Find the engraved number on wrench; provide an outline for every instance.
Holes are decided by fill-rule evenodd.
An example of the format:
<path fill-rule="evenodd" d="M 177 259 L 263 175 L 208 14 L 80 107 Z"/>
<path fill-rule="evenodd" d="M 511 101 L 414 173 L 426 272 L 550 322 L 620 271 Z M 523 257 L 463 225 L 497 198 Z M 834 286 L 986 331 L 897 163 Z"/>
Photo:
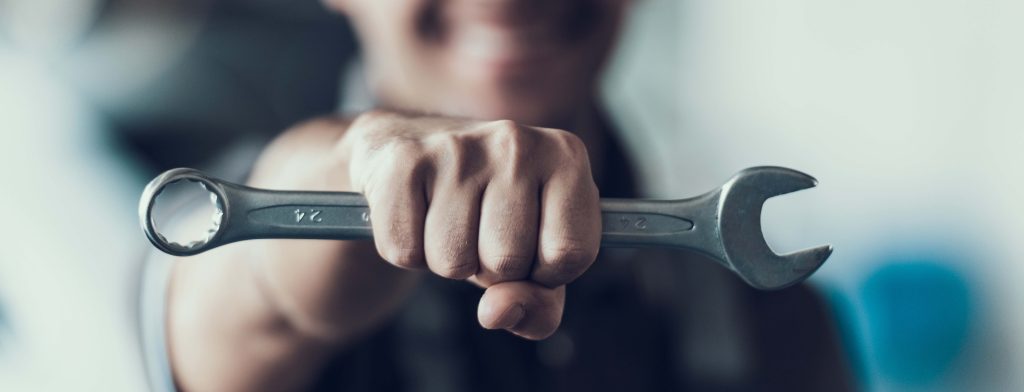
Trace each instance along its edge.
<path fill-rule="evenodd" d="M 323 212 L 320 210 L 310 209 L 308 215 L 308 221 L 314 223 L 320 223 L 324 220 L 318 216 Z M 297 209 L 294 211 L 296 223 L 301 223 L 308 214 L 300 209 Z"/>
<path fill-rule="evenodd" d="M 643 217 L 632 218 L 628 217 L 622 217 L 619 221 L 622 229 L 626 229 L 633 228 L 640 231 L 643 231 L 647 229 L 647 219 Z"/>

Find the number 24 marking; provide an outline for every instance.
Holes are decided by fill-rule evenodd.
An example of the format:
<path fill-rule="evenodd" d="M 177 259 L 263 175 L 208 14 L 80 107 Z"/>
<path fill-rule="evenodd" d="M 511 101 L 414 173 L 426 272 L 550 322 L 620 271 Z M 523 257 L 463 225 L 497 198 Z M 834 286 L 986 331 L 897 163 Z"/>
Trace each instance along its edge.
<path fill-rule="evenodd" d="M 320 210 L 310 209 L 308 215 L 308 221 L 316 223 L 322 222 L 322 218 L 318 216 L 323 212 Z M 297 209 L 294 211 L 296 222 L 299 223 L 307 216 L 307 213 L 302 211 L 301 209 Z"/>
<path fill-rule="evenodd" d="M 645 230 L 647 227 L 647 219 L 643 217 L 636 218 L 635 221 L 632 218 L 624 217 L 619 220 L 623 229 L 632 227 L 638 230 Z"/>

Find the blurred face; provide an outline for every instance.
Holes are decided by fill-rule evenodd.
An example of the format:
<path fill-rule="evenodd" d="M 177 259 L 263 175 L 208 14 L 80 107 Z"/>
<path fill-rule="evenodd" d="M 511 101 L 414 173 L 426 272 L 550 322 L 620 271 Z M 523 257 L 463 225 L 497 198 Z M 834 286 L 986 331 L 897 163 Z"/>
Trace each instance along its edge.
<path fill-rule="evenodd" d="M 614 41 L 628 0 L 326 0 L 329 5 L 349 16 L 360 39 L 371 85 L 380 104 L 397 108 L 484 119 L 510 119 L 534 125 L 554 126 L 571 122 L 591 103 L 598 75 Z"/>

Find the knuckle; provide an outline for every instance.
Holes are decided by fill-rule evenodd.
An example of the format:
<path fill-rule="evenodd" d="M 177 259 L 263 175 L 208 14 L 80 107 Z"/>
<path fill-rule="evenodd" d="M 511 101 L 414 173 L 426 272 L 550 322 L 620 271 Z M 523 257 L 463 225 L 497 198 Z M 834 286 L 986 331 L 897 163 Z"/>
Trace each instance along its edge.
<path fill-rule="evenodd" d="M 471 261 L 465 260 L 458 260 L 453 262 L 445 263 L 435 267 L 432 267 L 432 271 L 436 274 L 443 277 L 451 279 L 466 279 L 473 275 L 477 272 L 477 265 Z"/>
<path fill-rule="evenodd" d="M 584 142 L 576 135 L 570 132 L 559 130 L 553 133 L 561 156 L 574 163 L 583 163 L 587 162 L 588 156 L 587 150 Z"/>
<path fill-rule="evenodd" d="M 444 154 L 456 153 L 460 153 L 464 150 L 466 142 L 464 137 L 460 134 L 455 132 L 441 132 L 430 135 L 427 139 L 431 145 L 432 149 L 435 149 Z"/>
<path fill-rule="evenodd" d="M 379 143 L 380 135 L 390 128 L 387 124 L 390 122 L 389 117 L 390 115 L 385 112 L 377 110 L 364 112 L 352 118 L 344 137 L 341 146 L 350 145 L 367 148 L 375 148 Z"/>
<path fill-rule="evenodd" d="M 389 247 L 380 252 L 382 257 L 387 261 L 395 266 L 407 269 L 417 269 L 421 267 L 423 263 L 423 257 L 421 253 L 418 249 L 394 247 Z"/>
<path fill-rule="evenodd" d="M 525 278 L 533 261 L 533 257 L 518 255 L 503 255 L 488 258 L 486 263 L 499 280 L 515 280 Z"/>
<path fill-rule="evenodd" d="M 429 150 L 438 158 L 440 164 L 449 169 L 457 169 L 465 165 L 470 155 L 470 143 L 465 136 L 457 133 L 446 132 L 432 135 L 428 138 Z"/>
<path fill-rule="evenodd" d="M 361 166 L 367 176 L 375 177 L 380 181 L 396 186 L 412 184 L 424 174 L 424 170 L 429 167 L 430 161 L 420 142 L 415 140 L 399 139 L 388 143 L 385 149 L 385 153 L 378 156 Z M 401 188 L 387 188 L 391 189 L 403 189 Z"/>
<path fill-rule="evenodd" d="M 520 125 L 508 120 L 503 120 L 490 123 L 492 129 L 490 133 L 491 144 L 498 161 L 502 162 L 515 170 L 522 168 L 530 158 L 536 137 L 536 131 L 530 127 Z"/>
<path fill-rule="evenodd" d="M 401 196 L 409 195 L 416 196 L 415 192 L 423 177 L 421 171 L 405 163 L 399 163 L 385 162 L 353 175 L 353 182 L 366 199 L 371 211 L 372 216 L 399 216 L 403 214 L 393 214 L 397 211 L 404 211 L 409 209 L 409 199 Z M 406 225 L 411 223 L 406 221 L 393 222 L 393 225 Z M 387 214 L 383 214 L 383 209 L 392 210 Z M 384 218 L 378 218 L 377 221 L 384 222 Z M 392 230 L 402 229 L 400 227 L 393 227 Z M 376 209 L 380 213 L 373 213 Z"/>
<path fill-rule="evenodd" d="M 458 239 L 465 237 L 463 233 L 456 231 L 440 232 L 428 229 L 427 231 L 429 238 L 426 251 L 427 260 L 430 270 L 440 276 L 453 279 L 463 279 L 472 275 L 476 268 L 476 260 L 472 256 L 475 252 L 475 248 L 467 241 Z"/>
<path fill-rule="evenodd" d="M 565 243 L 554 246 L 550 246 L 542 252 L 545 256 L 545 264 L 549 265 L 550 277 L 554 280 L 560 282 L 566 282 L 573 279 L 586 270 L 596 257 L 596 249 L 592 249 L 578 244 L 563 244 Z"/>
<path fill-rule="evenodd" d="M 507 138 L 511 139 L 516 137 L 520 133 L 522 132 L 524 127 L 521 126 L 515 122 L 510 120 L 496 120 L 498 121 L 493 121 L 486 124 L 489 129 L 492 136 L 499 138 Z"/>
<path fill-rule="evenodd" d="M 384 144 L 383 149 L 390 153 L 388 157 L 390 161 L 405 162 L 413 160 L 423 159 L 425 150 L 423 144 L 420 140 L 408 137 L 394 137 Z"/>

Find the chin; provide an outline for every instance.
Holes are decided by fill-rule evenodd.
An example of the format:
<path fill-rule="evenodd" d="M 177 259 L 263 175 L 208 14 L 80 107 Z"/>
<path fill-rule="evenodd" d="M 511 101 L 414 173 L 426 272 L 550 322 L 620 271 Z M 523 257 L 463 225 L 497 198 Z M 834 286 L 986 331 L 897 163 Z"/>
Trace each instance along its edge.
<path fill-rule="evenodd" d="M 512 70 L 505 68 L 477 68 L 473 74 L 463 72 L 459 92 L 455 92 L 458 111 L 457 115 L 488 120 L 506 119 L 529 125 L 559 128 L 567 127 L 567 119 L 577 118 L 580 114 L 580 110 L 585 109 L 592 101 L 591 97 L 595 81 L 585 77 L 588 73 L 581 70 L 574 75 L 566 75 L 561 72 L 555 72 L 559 67 L 543 67 L 528 66 Z"/>
<path fill-rule="evenodd" d="M 463 115 L 484 120 L 511 120 L 524 125 L 566 129 L 572 126 L 571 120 L 579 117 L 579 111 L 584 105 L 565 106 L 565 102 L 551 102 L 540 100 L 507 99 L 492 101 L 485 104 L 478 103 L 473 113 L 467 113 Z"/>

